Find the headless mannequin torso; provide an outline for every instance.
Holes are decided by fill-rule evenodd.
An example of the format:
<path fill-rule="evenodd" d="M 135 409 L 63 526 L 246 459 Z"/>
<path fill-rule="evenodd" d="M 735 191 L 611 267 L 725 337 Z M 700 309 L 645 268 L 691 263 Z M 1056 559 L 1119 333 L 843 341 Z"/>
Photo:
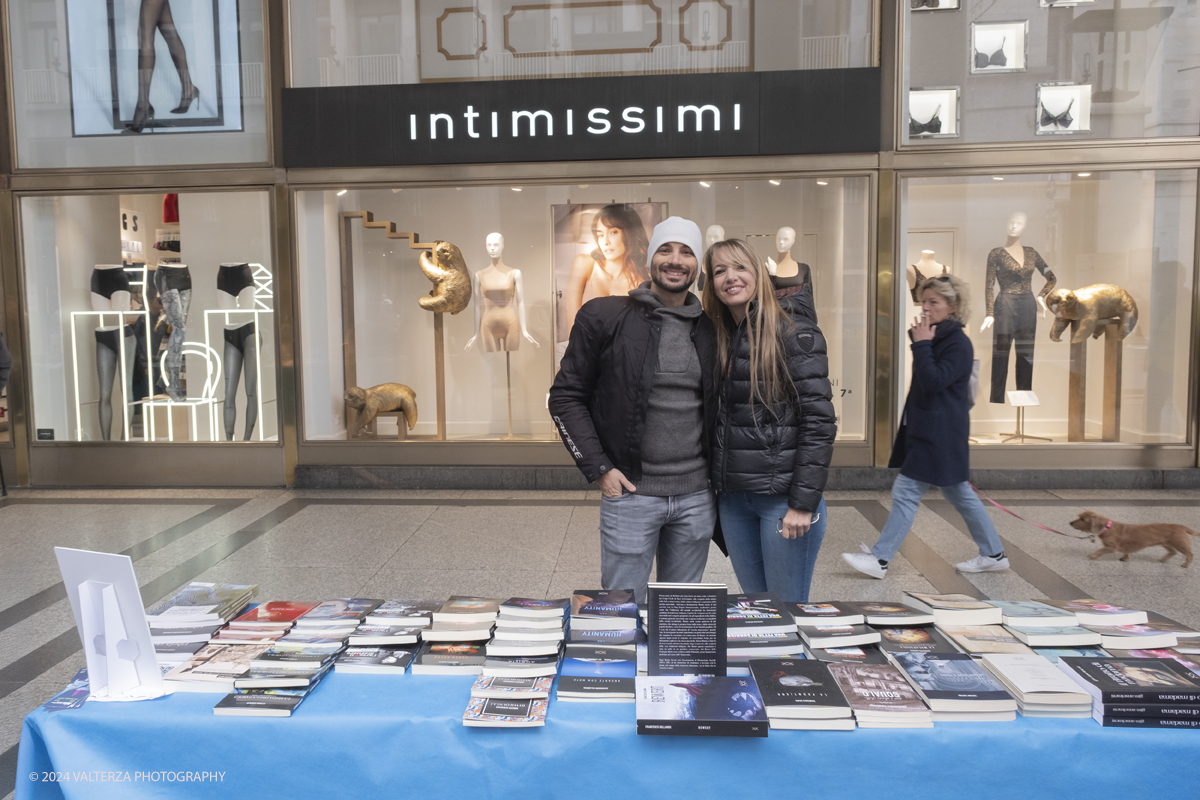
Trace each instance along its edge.
<path fill-rule="evenodd" d="M 914 303 L 919 305 L 918 288 L 924 280 L 933 277 L 948 274 L 949 268 L 935 260 L 935 251 L 929 250 L 922 250 L 920 259 L 914 264 L 907 267 L 907 280 L 911 295 Z"/>
<path fill-rule="evenodd" d="M 776 238 L 777 258 L 767 258 L 767 268 L 772 276 L 772 282 L 778 294 L 788 290 L 797 291 L 807 286 L 816 298 L 812 285 L 810 269 L 808 265 L 795 261 L 790 252 L 796 241 L 796 232 L 792 227 L 784 226 L 777 231 Z"/>

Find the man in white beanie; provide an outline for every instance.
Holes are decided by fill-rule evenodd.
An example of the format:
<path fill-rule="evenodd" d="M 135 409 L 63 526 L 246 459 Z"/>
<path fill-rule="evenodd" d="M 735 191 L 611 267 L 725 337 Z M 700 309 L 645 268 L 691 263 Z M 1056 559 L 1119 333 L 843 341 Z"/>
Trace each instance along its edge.
<path fill-rule="evenodd" d="M 649 280 L 626 295 L 592 299 L 580 309 L 550 395 L 549 409 L 565 444 L 588 481 L 598 482 L 601 492 L 602 589 L 633 589 L 638 602 L 644 602 L 652 564 L 657 555 L 657 580 L 668 582 L 701 581 L 717 516 L 708 478 L 708 435 L 717 417 L 716 330 L 690 288 L 696 278 L 703 249 L 701 232 L 695 222 L 672 216 L 655 227 L 648 249 Z"/>

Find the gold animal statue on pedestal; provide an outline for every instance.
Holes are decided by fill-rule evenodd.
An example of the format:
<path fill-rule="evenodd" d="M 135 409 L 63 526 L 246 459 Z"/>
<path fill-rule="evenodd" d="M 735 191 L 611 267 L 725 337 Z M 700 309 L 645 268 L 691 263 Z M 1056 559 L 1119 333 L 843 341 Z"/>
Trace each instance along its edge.
<path fill-rule="evenodd" d="M 469 305 L 472 294 L 472 281 L 459 248 L 450 242 L 438 241 L 433 243 L 432 250 L 421 253 L 419 260 L 421 268 L 426 277 L 433 282 L 434 286 L 428 297 L 419 298 L 420 307 L 431 312 L 457 314 Z"/>
<path fill-rule="evenodd" d="M 416 394 L 410 387 L 397 383 L 385 383 L 365 389 L 356 386 L 346 390 L 344 396 L 347 406 L 358 411 L 351 437 L 358 438 L 379 413 L 390 411 L 403 411 L 409 432 L 414 429 L 418 418 Z"/>
<path fill-rule="evenodd" d="M 1122 324 L 1117 334 L 1117 340 L 1122 341 L 1132 332 L 1138 322 L 1138 311 L 1136 302 L 1123 288 L 1109 284 L 1096 284 L 1073 291 L 1066 289 L 1057 289 L 1049 294 L 1046 300 L 1047 307 L 1055 316 L 1055 321 L 1049 335 L 1052 341 L 1061 341 L 1061 334 L 1073 321 L 1078 320 L 1079 325 L 1071 340 L 1072 344 L 1082 343 L 1090 336 L 1099 337 L 1104 329 L 1097 330 L 1097 323 L 1102 319 L 1121 318 Z"/>

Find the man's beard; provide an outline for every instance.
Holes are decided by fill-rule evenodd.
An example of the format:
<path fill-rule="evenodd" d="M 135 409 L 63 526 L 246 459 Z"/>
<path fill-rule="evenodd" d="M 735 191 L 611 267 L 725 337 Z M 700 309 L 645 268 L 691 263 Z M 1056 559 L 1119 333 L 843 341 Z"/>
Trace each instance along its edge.
<path fill-rule="evenodd" d="M 652 269 L 651 274 L 651 283 L 667 293 L 678 294 L 687 292 L 695 282 L 697 275 L 693 275 L 689 281 L 680 288 L 677 288 L 666 285 L 661 278 L 661 272 L 657 269 Z"/>

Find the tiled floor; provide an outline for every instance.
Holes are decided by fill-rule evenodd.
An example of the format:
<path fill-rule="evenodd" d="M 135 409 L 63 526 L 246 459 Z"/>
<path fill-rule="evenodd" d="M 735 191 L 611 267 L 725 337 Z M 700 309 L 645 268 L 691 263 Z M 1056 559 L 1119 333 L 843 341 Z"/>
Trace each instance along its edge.
<path fill-rule="evenodd" d="M 157 490 L 140 492 L 16 491 L 0 504 L 0 790 L 11 797 L 22 717 L 63 687 L 84 661 L 52 549 L 56 545 L 126 553 L 132 557 L 146 604 L 155 603 L 192 579 L 258 583 L 260 599 L 321 599 L 350 596 L 439 598 L 453 594 L 556 597 L 599 585 L 598 492 L 464 492 L 376 491 L 370 492 Z M 935 493 L 928 496 L 913 531 L 883 582 L 857 575 L 842 562 L 839 553 L 873 543 L 891 505 L 887 493 L 845 492 L 828 494 L 829 524 L 814 580 L 812 599 L 895 600 L 903 590 L 958 591 L 999 599 L 1086 596 L 1158 611 L 1193 627 L 1200 626 L 1200 561 L 1186 571 L 1178 558 L 1162 565 L 1157 547 L 1120 564 L 1113 555 L 1094 562 L 1084 558 L 1096 546 L 1045 532 L 994 509 L 992 514 L 1014 566 L 1009 573 L 966 576 L 955 572 L 952 565 L 975 555 L 973 545 L 952 508 Z M 996 498 L 1023 517 L 1061 530 L 1084 507 L 1126 522 L 1173 521 L 1200 530 L 1200 492 L 1006 491 Z M 736 588 L 737 582 L 728 561 L 713 547 L 706 578 Z"/>

